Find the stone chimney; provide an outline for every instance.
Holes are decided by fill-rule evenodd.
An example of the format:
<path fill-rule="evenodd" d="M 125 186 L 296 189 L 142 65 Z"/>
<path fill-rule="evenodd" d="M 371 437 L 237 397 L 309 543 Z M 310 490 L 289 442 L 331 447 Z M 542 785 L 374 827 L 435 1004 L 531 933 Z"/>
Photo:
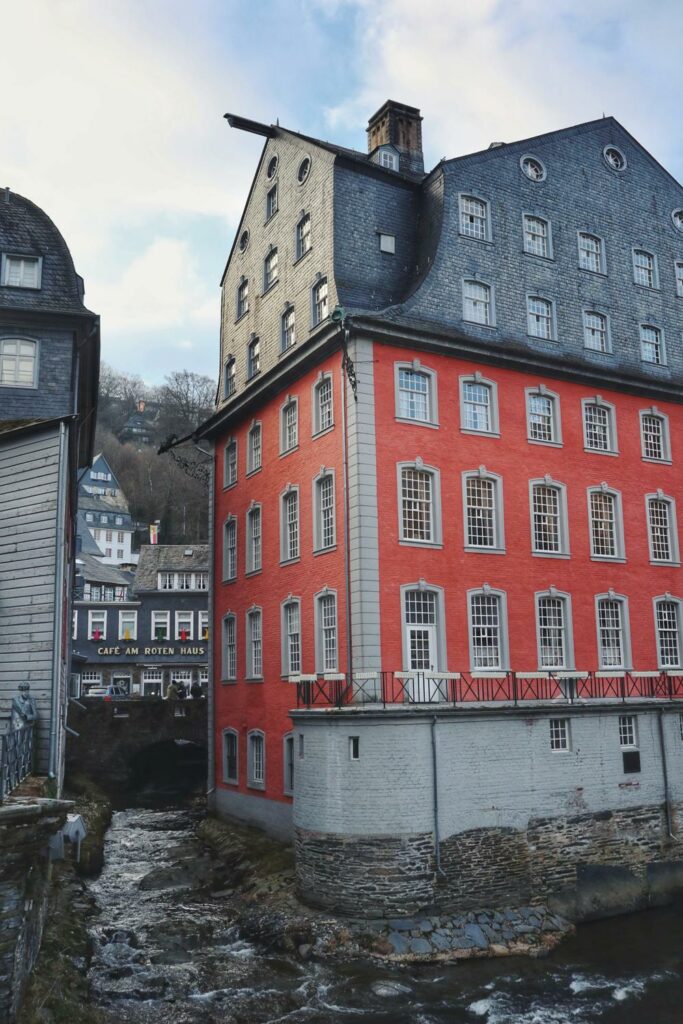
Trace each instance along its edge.
<path fill-rule="evenodd" d="M 418 108 L 388 100 L 382 106 L 369 120 L 367 129 L 368 139 L 368 153 L 372 154 L 379 146 L 393 145 L 399 154 L 399 170 L 420 174 L 424 173 L 421 126 L 422 118 Z"/>

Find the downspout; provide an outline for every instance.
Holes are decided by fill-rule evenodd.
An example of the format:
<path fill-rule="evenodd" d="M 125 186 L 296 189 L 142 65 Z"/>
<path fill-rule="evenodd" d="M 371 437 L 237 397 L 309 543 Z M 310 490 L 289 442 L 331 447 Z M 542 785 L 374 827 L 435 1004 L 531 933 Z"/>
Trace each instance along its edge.
<path fill-rule="evenodd" d="M 349 487 L 348 452 L 347 429 L 348 423 L 346 391 L 350 385 L 344 368 L 346 362 L 348 337 L 350 333 L 349 329 L 345 325 L 343 336 L 342 382 L 342 452 L 344 515 L 344 561 L 345 583 L 345 596 L 347 651 L 347 672 L 350 686 L 353 687 L 353 661 L 351 607 L 350 548 L 350 510 Z"/>
<path fill-rule="evenodd" d="M 208 536 L 209 558 L 209 587 L 208 598 L 209 610 L 208 655 L 209 683 L 207 695 L 207 734 L 207 797 L 215 792 L 215 748 L 214 725 L 215 717 L 214 694 L 214 662 L 213 658 L 215 646 L 214 641 L 214 579 L 215 575 L 214 566 L 214 525 L 215 509 L 214 505 L 215 493 L 215 446 L 211 445 L 213 449 L 210 474 L 209 498 Z"/>
<path fill-rule="evenodd" d="M 56 521 L 55 576 L 52 675 L 51 702 L 51 712 L 48 763 L 48 777 L 53 780 L 59 777 L 59 724 L 61 719 L 60 698 L 61 670 L 61 646 L 65 628 L 64 615 L 65 564 L 67 479 L 68 475 L 67 428 L 63 421 L 59 429 L 59 456 Z"/>
<path fill-rule="evenodd" d="M 678 837 L 672 832 L 672 820 L 670 794 L 669 788 L 667 759 L 664 727 L 663 722 L 663 709 L 659 708 L 657 711 L 659 736 L 664 788 L 664 797 L 668 836 L 675 841 L 679 841 Z"/>
<path fill-rule="evenodd" d="M 431 733 L 433 777 L 433 807 L 435 862 L 437 873 L 445 878 L 446 874 L 441 866 L 440 845 L 439 822 L 438 789 L 438 770 L 437 757 L 436 734 L 437 716 L 434 714 L 431 724 Z"/>

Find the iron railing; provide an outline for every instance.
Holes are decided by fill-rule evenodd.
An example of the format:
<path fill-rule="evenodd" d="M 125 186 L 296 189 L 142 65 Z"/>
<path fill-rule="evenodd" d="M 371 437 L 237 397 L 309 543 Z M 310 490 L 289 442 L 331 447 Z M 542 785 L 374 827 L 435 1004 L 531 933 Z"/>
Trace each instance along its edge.
<path fill-rule="evenodd" d="M 672 700 L 683 699 L 683 669 L 643 672 L 615 670 L 514 672 L 508 671 L 439 673 L 382 671 L 347 675 L 291 677 L 296 684 L 297 707 L 336 707 L 372 705 L 377 706 L 450 704 L 455 706 L 494 703 L 515 706 L 528 702 L 575 701 L 625 701 L 640 699 Z"/>
<path fill-rule="evenodd" d="M 34 728 L 32 723 L 17 729 L 10 728 L 7 732 L 0 732 L 0 803 L 31 773 L 33 764 L 34 740 Z"/>

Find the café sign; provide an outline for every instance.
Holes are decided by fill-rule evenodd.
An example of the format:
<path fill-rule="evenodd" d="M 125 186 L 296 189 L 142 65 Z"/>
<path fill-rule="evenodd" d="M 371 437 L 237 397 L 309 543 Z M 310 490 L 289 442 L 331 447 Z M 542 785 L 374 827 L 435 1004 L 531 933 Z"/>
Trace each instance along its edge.
<path fill-rule="evenodd" d="M 173 656 L 177 655 L 184 656 L 204 656 L 206 652 L 206 647 L 188 647 L 184 646 L 177 648 L 173 646 L 147 646 L 141 647 L 133 646 L 97 647 L 97 654 L 101 656 L 112 656 L 116 657 L 125 656 Z"/>

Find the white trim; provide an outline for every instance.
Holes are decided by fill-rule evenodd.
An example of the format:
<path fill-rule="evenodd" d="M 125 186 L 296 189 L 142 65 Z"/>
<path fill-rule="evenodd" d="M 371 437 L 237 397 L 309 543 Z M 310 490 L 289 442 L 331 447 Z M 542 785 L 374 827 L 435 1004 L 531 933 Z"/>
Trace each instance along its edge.
<path fill-rule="evenodd" d="M 462 317 L 463 323 L 473 326 L 482 328 L 491 329 L 496 327 L 496 315 L 495 292 L 494 285 L 487 281 L 481 280 L 478 277 L 461 277 L 462 313 Z M 488 320 L 485 322 L 478 320 L 470 319 L 465 315 L 468 298 L 466 295 L 466 287 L 469 283 L 486 289 L 487 295 L 486 307 L 488 312 Z"/>
<path fill-rule="evenodd" d="M 441 497 L 440 471 L 435 467 L 424 464 L 420 457 L 413 461 L 400 462 L 396 464 L 397 488 L 398 535 L 400 544 L 422 547 L 441 547 L 443 543 Z M 430 477 L 431 496 L 430 503 L 430 528 L 431 536 L 430 540 L 424 540 L 406 537 L 404 533 L 403 510 L 403 473 L 406 469 L 424 473 Z"/>
<path fill-rule="evenodd" d="M 641 361 L 649 366 L 668 366 L 665 330 L 650 321 L 643 321 L 639 323 L 639 338 Z M 646 328 L 656 332 L 658 348 L 660 357 L 659 361 L 646 359 L 644 356 L 643 347 L 644 343 L 643 332 Z"/>
<path fill-rule="evenodd" d="M 9 252 L 3 252 L 2 255 L 0 271 L 0 285 L 4 287 L 25 289 L 36 291 L 42 289 L 42 273 L 43 257 L 32 254 L 25 254 Z M 36 263 L 36 285 L 30 285 L 19 284 L 19 285 L 10 284 L 7 279 L 8 275 L 8 261 L 15 260 L 30 261 Z"/>
<path fill-rule="evenodd" d="M 321 467 L 320 471 L 312 480 L 313 542 L 314 553 L 319 553 L 334 550 L 337 544 L 336 481 L 334 468 Z M 328 478 L 332 480 L 332 542 L 323 546 L 322 514 L 321 501 L 323 481 Z"/>
<path fill-rule="evenodd" d="M 603 399 L 601 395 L 581 399 L 584 451 L 594 454 L 611 456 L 619 454 L 616 413 L 615 405 Z M 587 446 L 587 438 L 586 407 L 595 405 L 608 411 L 608 426 L 610 447 L 606 450 Z"/>
<path fill-rule="evenodd" d="M 400 606 L 402 645 L 402 654 L 404 669 L 403 673 L 395 673 L 401 678 L 412 678 L 415 673 L 408 668 L 410 661 L 410 656 L 408 636 L 408 624 L 406 620 L 406 595 L 411 591 L 428 592 L 434 594 L 435 598 L 436 622 L 435 626 L 436 644 L 436 657 L 438 674 L 450 678 L 447 666 L 447 652 L 445 601 L 445 591 L 443 587 L 429 583 L 421 579 L 413 583 L 404 584 L 400 586 Z M 361 678 L 367 678 L 363 673 Z"/>
<path fill-rule="evenodd" d="M 641 447 L 641 456 L 644 461 L 661 464 L 671 463 L 671 452 L 669 418 L 667 414 L 658 409 L 655 405 L 647 409 L 643 409 L 639 410 Z M 658 459 L 651 456 L 646 455 L 645 448 L 645 440 L 643 426 L 643 421 L 646 416 L 658 419 L 661 423 L 662 429 L 662 458 Z"/>
<path fill-rule="evenodd" d="M 229 611 L 221 618 L 221 682 L 232 682 L 237 680 L 237 674 L 238 639 L 237 628 L 237 619 L 235 614 Z M 231 673 L 228 669 L 227 638 L 227 628 L 228 621 L 232 623 L 234 642 L 234 672 Z"/>
<path fill-rule="evenodd" d="M 231 785 L 235 785 L 239 784 L 239 731 L 231 727 L 222 728 L 221 756 L 222 764 L 222 781 L 226 784 Z M 229 776 L 227 770 L 227 760 L 226 737 L 229 735 L 235 738 L 235 774 L 233 778 Z"/>
<path fill-rule="evenodd" d="M 302 630 L 301 597 L 289 594 L 280 604 L 281 653 L 281 675 L 291 681 L 299 681 L 301 677 L 301 671 L 303 664 L 303 641 Z M 287 630 L 287 608 L 291 605 L 296 605 L 298 609 L 299 666 L 299 670 L 293 671 L 290 663 L 289 640 L 289 634 Z"/>
<path fill-rule="evenodd" d="M 558 331 L 556 315 L 556 304 L 554 300 L 538 291 L 534 292 L 530 292 L 526 294 L 526 332 L 527 336 L 537 341 L 548 342 L 557 342 L 558 338 Z M 531 300 L 537 300 L 549 304 L 550 308 L 550 336 L 547 337 L 543 335 L 532 333 L 530 329 L 530 316 L 535 315 L 531 313 L 530 306 Z"/>
<path fill-rule="evenodd" d="M 537 386 L 525 388 L 525 399 L 527 434 L 528 443 L 559 447 L 563 446 L 560 395 L 551 391 L 542 383 Z M 549 399 L 551 403 L 552 430 L 553 436 L 552 440 L 545 440 L 531 437 L 531 418 L 530 399 L 537 396 Z"/>
<path fill-rule="evenodd" d="M 102 637 L 99 639 L 103 641 L 107 639 L 107 622 L 108 612 L 104 609 L 90 609 L 88 612 L 88 620 L 87 639 L 92 640 L 93 638 L 92 634 L 95 627 L 93 625 L 93 615 L 102 621 Z"/>
<path fill-rule="evenodd" d="M 617 562 L 622 562 L 626 560 L 622 494 L 620 490 L 609 486 L 605 482 L 588 487 L 586 492 L 587 502 L 589 545 L 591 559 L 596 561 Z M 591 496 L 594 492 L 608 495 L 614 499 L 614 539 L 615 555 L 600 554 L 595 551 L 593 531 L 593 520 L 591 504 Z"/>
<path fill-rule="evenodd" d="M 394 362 L 394 383 L 395 417 L 398 421 L 426 427 L 439 427 L 438 410 L 437 371 L 425 366 L 416 358 L 410 362 L 398 361 Z M 400 378 L 401 370 L 424 375 L 427 379 L 427 419 L 423 420 L 401 414 L 401 397 Z"/>
<path fill-rule="evenodd" d="M 299 416 L 299 404 L 297 395 L 287 395 L 284 402 L 280 405 L 279 414 L 280 439 L 279 454 L 283 456 L 297 450 L 299 446 L 299 435 L 300 431 Z M 296 440 L 294 444 L 285 448 L 286 438 L 286 410 L 290 407 L 294 407 L 296 415 Z"/>
<path fill-rule="evenodd" d="M 300 560 L 302 547 L 301 526 L 301 509 L 300 490 L 298 485 L 289 484 L 279 495 L 280 523 L 280 564 L 294 562 Z M 297 527 L 297 550 L 295 554 L 289 554 L 289 540 L 288 525 L 286 521 L 287 511 L 287 498 L 294 493 L 297 497 L 296 517 Z"/>
<path fill-rule="evenodd" d="M 655 642 L 657 654 L 657 662 L 660 670 L 679 672 L 683 665 L 683 600 L 668 593 L 652 598 L 654 620 Z M 677 665 L 663 664 L 657 614 L 658 605 L 663 603 L 670 603 L 674 605 L 675 609 L 677 636 Z M 652 676 L 660 673 L 651 673 Z"/>
<path fill-rule="evenodd" d="M 509 667 L 509 643 L 508 628 L 507 595 L 504 590 L 496 589 L 485 584 L 481 587 L 468 589 L 466 595 L 467 602 L 468 638 L 470 665 L 473 673 L 477 672 L 477 678 L 503 678 Z M 473 627 L 472 614 L 472 598 L 478 596 L 495 597 L 498 601 L 498 614 L 499 618 L 498 639 L 499 659 L 501 663 L 495 666 L 475 668 L 474 659 Z M 499 676 L 491 675 L 497 670 L 503 674 Z"/>
<path fill-rule="evenodd" d="M 530 479 L 528 484 L 531 539 L 531 550 L 534 555 L 541 557 L 548 557 L 555 558 L 562 557 L 566 558 L 570 556 L 570 547 L 568 517 L 567 486 L 547 475 L 542 478 Z M 558 496 L 558 551 L 546 551 L 535 548 L 534 509 L 534 491 L 537 486 L 550 488 L 556 491 Z"/>
<path fill-rule="evenodd" d="M 253 605 L 245 611 L 245 627 L 246 647 L 245 654 L 246 658 L 245 667 L 245 676 L 247 680 L 261 681 L 264 677 L 264 659 L 265 651 L 263 621 L 264 622 L 262 606 Z M 258 616 L 260 627 L 260 642 L 261 648 L 260 659 L 261 663 L 260 667 L 261 671 L 256 673 L 255 668 L 253 654 L 253 629 L 252 624 L 256 616 Z"/>
<path fill-rule="evenodd" d="M 676 501 L 672 496 L 665 494 L 661 489 L 656 492 L 645 495 L 646 520 L 650 558 L 651 564 L 680 566 L 680 552 L 677 520 Z M 654 554 L 654 548 L 650 517 L 650 503 L 653 500 L 665 502 L 668 508 L 668 539 L 671 557 L 667 559 L 656 558 Z"/>
<path fill-rule="evenodd" d="M 504 554 L 505 549 L 503 477 L 487 470 L 485 466 L 480 466 L 479 469 L 462 471 L 461 475 L 462 483 L 462 497 L 464 541 L 465 551 Z M 477 478 L 490 481 L 493 485 L 494 506 L 493 510 L 494 544 L 489 546 L 471 544 L 468 539 L 468 522 L 467 481 L 471 478 Z"/>
<path fill-rule="evenodd" d="M 321 371 L 318 376 L 311 386 L 311 429 L 312 437 L 316 438 L 334 429 L 335 424 L 334 411 L 334 374 L 330 371 Z M 324 427 L 321 422 L 320 395 L 323 384 L 329 381 L 330 389 L 330 422 Z"/>
<path fill-rule="evenodd" d="M 338 671 L 340 660 L 340 637 L 339 604 L 336 589 L 325 587 L 314 595 L 314 623 L 315 657 L 316 672 L 320 675 Z M 335 656 L 336 664 L 334 668 L 325 666 L 325 659 L 323 629 L 321 610 L 322 600 L 331 596 L 334 600 L 335 618 Z"/>
<path fill-rule="evenodd" d="M 37 389 L 39 384 L 39 369 L 41 349 L 40 340 L 22 335 L 7 335 L 5 336 L 0 336 L 0 388 L 6 388 Z M 15 343 L 20 346 L 22 343 L 33 345 L 33 371 L 31 383 L 24 383 L 14 380 L 3 384 L 1 379 L 2 369 L 3 352 L 4 346 L 9 343 Z M 6 357 L 19 360 L 21 357 L 19 351 L 16 357 Z"/>
<path fill-rule="evenodd" d="M 473 191 L 460 191 L 457 195 L 458 207 L 458 232 L 460 237 L 467 238 L 476 242 L 491 242 L 493 238 L 491 218 L 491 211 L 490 200 L 486 199 L 481 195 Z M 463 203 L 466 200 L 473 200 L 484 205 L 485 210 L 484 219 L 484 236 L 482 237 L 462 231 Z"/>
<path fill-rule="evenodd" d="M 122 624 L 122 616 L 133 616 L 134 623 L 129 640 L 132 641 L 136 641 L 138 632 L 138 614 L 137 609 L 121 609 L 119 611 L 118 636 L 119 640 L 124 640 L 124 628 Z"/>
<path fill-rule="evenodd" d="M 650 290 L 660 290 L 660 283 L 657 254 L 654 252 L 642 246 L 631 246 L 632 262 L 632 280 L 635 285 Z M 642 253 L 652 258 L 652 272 L 653 284 L 646 284 L 641 281 L 637 280 L 636 271 L 636 263 L 635 259 L 636 253 Z"/>
<path fill-rule="evenodd" d="M 607 276 L 606 251 L 605 241 L 603 237 L 594 232 L 587 230 L 577 230 L 577 246 L 578 268 L 586 273 Z M 599 244 L 599 266 L 597 270 L 587 267 L 581 266 L 581 241 L 583 237 L 597 240 Z"/>
<path fill-rule="evenodd" d="M 547 177 L 547 170 L 542 160 L 532 153 L 526 152 L 521 155 L 519 159 L 519 166 L 522 173 L 525 178 L 535 184 L 545 181 Z M 542 173 L 540 177 L 536 178 L 528 174 L 524 168 L 524 165 L 527 160 L 532 161 L 539 165 Z"/>
<path fill-rule="evenodd" d="M 498 400 L 498 387 L 496 381 L 484 377 L 477 370 L 474 374 L 460 375 L 459 380 L 460 432 L 479 435 L 500 437 L 499 405 Z M 489 429 L 483 430 L 466 424 L 464 391 L 465 385 L 471 385 L 487 388 L 489 392 L 489 402 L 488 406 L 489 416 Z"/>
<path fill-rule="evenodd" d="M 523 254 L 537 259 L 554 261 L 554 250 L 552 226 L 551 220 L 545 215 L 528 210 L 522 210 L 522 230 Z M 526 248 L 527 220 L 534 220 L 542 222 L 546 225 L 546 232 L 547 254 L 545 255 L 535 252 Z"/>
<path fill-rule="evenodd" d="M 632 665 L 630 622 L 628 599 L 625 595 L 618 594 L 611 590 L 605 593 L 596 594 L 594 600 L 596 637 L 598 661 L 601 670 L 595 674 L 601 678 L 613 677 L 617 673 L 629 670 Z M 609 667 L 603 664 L 602 647 L 600 640 L 600 627 L 599 612 L 600 602 L 609 600 L 618 602 L 620 608 L 622 659 L 621 664 Z"/>
<path fill-rule="evenodd" d="M 247 787 L 250 788 L 264 790 L 266 787 L 266 737 L 264 732 L 259 729 L 252 729 L 247 732 Z M 262 743 L 262 780 L 256 780 L 254 771 L 252 741 L 259 736 Z"/>
<path fill-rule="evenodd" d="M 554 670 L 561 670 L 566 673 L 571 671 L 575 664 L 572 609 L 571 594 L 560 591 L 553 587 L 536 592 L 534 596 L 535 618 L 538 663 L 541 671 L 550 671 L 555 674 Z M 540 621 L 540 601 L 545 598 L 558 599 L 561 603 L 563 618 L 563 653 L 564 665 L 542 665 L 542 651 Z"/>

